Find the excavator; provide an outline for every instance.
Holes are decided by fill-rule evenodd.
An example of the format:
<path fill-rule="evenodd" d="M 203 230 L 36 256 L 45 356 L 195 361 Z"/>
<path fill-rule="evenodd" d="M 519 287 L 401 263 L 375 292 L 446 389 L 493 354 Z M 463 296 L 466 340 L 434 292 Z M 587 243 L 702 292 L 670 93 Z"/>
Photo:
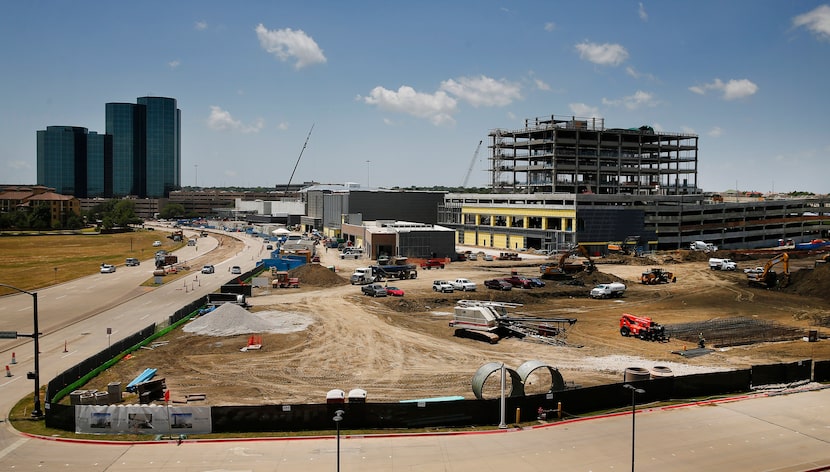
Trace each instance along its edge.
<path fill-rule="evenodd" d="M 570 275 L 576 273 L 584 271 L 589 274 L 595 271 L 596 267 L 587 249 L 582 245 L 578 245 L 570 251 L 562 253 L 556 265 L 551 265 L 545 264 L 539 267 L 543 278 L 548 279 L 555 279 L 570 278 Z M 580 263 L 568 263 L 567 258 L 574 254 L 578 254 L 587 259 Z"/>
<path fill-rule="evenodd" d="M 753 271 L 747 272 L 747 276 L 749 285 L 756 285 L 769 288 L 769 287 L 780 286 L 785 287 L 789 281 L 788 253 L 782 253 L 775 256 L 768 261 L 766 263 L 760 271 Z M 775 265 L 782 263 L 783 271 L 780 276 L 776 272 L 772 270 Z"/>

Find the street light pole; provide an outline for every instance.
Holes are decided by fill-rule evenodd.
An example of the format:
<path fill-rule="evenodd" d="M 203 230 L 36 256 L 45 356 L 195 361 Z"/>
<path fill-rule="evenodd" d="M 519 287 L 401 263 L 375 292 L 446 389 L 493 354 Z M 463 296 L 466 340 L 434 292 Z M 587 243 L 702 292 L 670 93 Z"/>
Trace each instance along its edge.
<path fill-rule="evenodd" d="M 337 472 L 340 472 L 340 423 L 343 419 L 344 411 L 342 410 L 337 410 L 333 419 L 336 425 L 336 468 Z"/>
<path fill-rule="evenodd" d="M 39 390 L 40 390 L 39 375 L 39 338 L 38 315 L 38 308 L 37 293 L 28 291 L 6 284 L 0 284 L 0 286 L 15 290 L 19 292 L 27 294 L 33 297 L 33 325 L 34 330 L 31 336 L 34 341 L 34 371 L 32 377 L 34 380 L 34 405 L 31 417 L 40 417 L 44 414 L 41 409 Z M 30 337 L 27 335 L 17 334 L 19 336 Z"/>
<path fill-rule="evenodd" d="M 645 390 L 637 388 L 629 384 L 624 384 L 623 387 L 631 390 L 632 394 L 632 430 L 631 453 L 631 471 L 634 472 L 635 460 L 635 427 L 636 405 L 636 394 L 644 394 Z"/>

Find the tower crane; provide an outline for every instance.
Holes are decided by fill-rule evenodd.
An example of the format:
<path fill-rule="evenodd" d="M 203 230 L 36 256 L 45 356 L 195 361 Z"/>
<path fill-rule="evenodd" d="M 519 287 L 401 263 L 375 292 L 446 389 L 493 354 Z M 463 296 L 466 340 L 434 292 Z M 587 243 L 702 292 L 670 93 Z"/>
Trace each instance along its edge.
<path fill-rule="evenodd" d="M 466 174 L 461 187 L 466 187 L 472 171 L 477 157 L 479 153 L 483 140 L 480 140 L 477 146 L 473 156 Z"/>

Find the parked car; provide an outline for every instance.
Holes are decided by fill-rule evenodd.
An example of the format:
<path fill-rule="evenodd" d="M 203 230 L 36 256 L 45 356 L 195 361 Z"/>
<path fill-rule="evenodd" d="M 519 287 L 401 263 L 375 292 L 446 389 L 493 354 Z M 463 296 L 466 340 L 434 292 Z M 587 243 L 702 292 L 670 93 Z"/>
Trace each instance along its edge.
<path fill-rule="evenodd" d="M 153 242 L 152 246 L 155 247 L 160 247 L 162 244 L 160 240 L 157 240 Z"/>
<path fill-rule="evenodd" d="M 383 285 L 378 283 L 361 286 L 361 292 L 365 295 L 376 297 L 383 297 L 387 296 L 387 289 Z"/>
<path fill-rule="evenodd" d="M 112 273 L 116 272 L 116 266 L 109 264 L 102 264 L 100 268 L 100 273 Z"/>
<path fill-rule="evenodd" d="M 127 258 L 125 264 L 127 266 L 138 266 L 140 265 L 140 261 L 136 258 Z"/>
<path fill-rule="evenodd" d="M 487 261 L 492 261 L 494 260 L 494 256 L 490 254 L 485 254 L 484 256 L 484 260 Z"/>
<path fill-rule="evenodd" d="M 500 290 L 505 291 L 512 290 L 513 286 L 509 283 L 501 279 L 492 279 L 490 280 L 485 280 L 484 283 L 485 287 L 496 290 Z"/>
<path fill-rule="evenodd" d="M 387 286 L 386 288 L 385 286 L 388 295 L 391 296 L 396 296 L 400 297 L 404 296 L 404 290 L 394 286 Z"/>
<path fill-rule="evenodd" d="M 517 276 L 513 276 L 502 279 L 510 284 L 514 287 L 524 288 L 525 289 L 529 289 L 533 288 L 533 284 L 527 277 Z"/>
<path fill-rule="evenodd" d="M 454 292 L 454 286 L 450 282 L 443 280 L 435 280 L 432 287 L 433 291 L 445 293 L 450 293 Z"/>
<path fill-rule="evenodd" d="M 312 257 L 311 262 L 314 263 L 319 263 L 320 261 L 320 257 L 316 255 Z"/>
<path fill-rule="evenodd" d="M 231 274 L 237 274 L 237 275 L 242 273 L 241 268 L 238 266 L 232 266 L 231 270 Z"/>
<path fill-rule="evenodd" d="M 267 246 L 266 244 L 266 250 L 270 250 L 269 251 L 273 250 L 273 246 L 272 244 L 268 244 Z"/>
<path fill-rule="evenodd" d="M 204 274 L 213 274 L 215 271 L 215 267 L 212 265 L 204 265 L 201 271 Z"/>
<path fill-rule="evenodd" d="M 532 278 L 528 278 L 528 279 L 534 287 L 543 287 L 545 286 L 545 282 L 539 278 L 535 277 L 530 277 Z"/>
<path fill-rule="evenodd" d="M 451 282 L 455 290 L 464 291 L 476 291 L 477 287 L 476 283 L 469 280 L 465 278 L 459 278 Z"/>

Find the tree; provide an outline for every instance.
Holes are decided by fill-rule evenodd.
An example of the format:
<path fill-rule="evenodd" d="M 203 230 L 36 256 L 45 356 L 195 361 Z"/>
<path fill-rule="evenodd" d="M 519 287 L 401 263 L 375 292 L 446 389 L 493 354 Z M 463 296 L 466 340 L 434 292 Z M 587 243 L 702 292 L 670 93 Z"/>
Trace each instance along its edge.
<path fill-rule="evenodd" d="M 51 211 L 49 206 L 44 204 L 37 204 L 28 216 L 28 228 L 36 230 L 46 230 L 51 229 Z"/>
<path fill-rule="evenodd" d="M 159 218 L 170 219 L 180 217 L 184 217 L 186 213 L 184 206 L 180 204 L 174 203 L 169 203 L 163 207 L 159 213 Z"/>

